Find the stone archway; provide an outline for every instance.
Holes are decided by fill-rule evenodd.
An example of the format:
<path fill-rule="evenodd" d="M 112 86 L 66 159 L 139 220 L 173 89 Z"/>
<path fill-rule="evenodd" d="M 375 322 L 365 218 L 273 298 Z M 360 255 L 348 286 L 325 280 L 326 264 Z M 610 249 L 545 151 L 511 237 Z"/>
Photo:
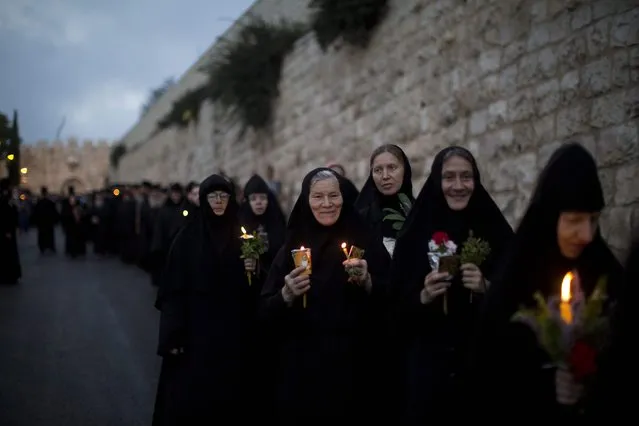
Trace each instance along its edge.
<path fill-rule="evenodd" d="M 82 194 L 87 186 L 79 178 L 75 177 L 70 177 L 65 180 L 62 185 L 60 189 L 60 195 L 67 196 L 69 187 L 73 187 L 76 194 Z"/>

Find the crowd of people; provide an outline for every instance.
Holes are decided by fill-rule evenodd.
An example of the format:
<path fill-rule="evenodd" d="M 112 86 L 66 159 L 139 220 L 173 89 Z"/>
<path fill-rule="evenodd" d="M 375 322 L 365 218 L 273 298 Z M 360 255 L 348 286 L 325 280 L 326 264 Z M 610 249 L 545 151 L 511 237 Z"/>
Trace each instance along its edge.
<path fill-rule="evenodd" d="M 96 254 L 116 255 L 147 270 L 158 289 L 155 305 L 161 314 L 157 353 L 163 358 L 153 421 L 154 425 L 205 425 L 257 421 L 290 426 L 374 422 L 409 426 L 466 419 L 563 421 L 632 416 L 629 389 L 636 375 L 629 323 L 637 272 L 637 247 L 623 268 L 604 240 L 597 225 L 606 200 L 593 156 L 579 144 L 569 143 L 556 150 L 541 173 L 528 208 L 514 231 L 483 184 L 477 163 L 470 151 L 456 145 L 443 149 L 435 158 L 426 183 L 415 197 L 410 162 L 398 145 L 382 145 L 370 155 L 370 176 L 360 191 L 345 177 L 344 168 L 335 164 L 310 170 L 301 183 L 301 192 L 288 216 L 281 207 L 272 183 L 254 174 L 241 189 L 223 174 L 213 174 L 200 183 L 174 184 L 165 190 L 150 183 L 112 187 L 91 195 L 84 204 L 71 193 L 57 210 L 44 194 L 33 210 L 41 252 L 50 249 L 55 210 L 66 234 L 65 252 L 71 257 L 82 256 L 87 238 L 92 240 Z M 597 307 L 598 343 L 584 339 L 585 308 L 593 299 Z M 518 320 L 541 306 L 553 320 L 526 321 Z"/>

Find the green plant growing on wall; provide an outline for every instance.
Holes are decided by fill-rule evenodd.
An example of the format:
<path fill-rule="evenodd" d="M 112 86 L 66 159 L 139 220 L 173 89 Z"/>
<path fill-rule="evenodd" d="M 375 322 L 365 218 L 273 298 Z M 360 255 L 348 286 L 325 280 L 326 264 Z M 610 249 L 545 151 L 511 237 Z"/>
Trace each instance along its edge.
<path fill-rule="evenodd" d="M 122 143 L 118 143 L 112 147 L 110 154 L 110 164 L 114 169 L 118 169 L 119 163 L 121 159 L 126 153 L 126 146 Z"/>
<path fill-rule="evenodd" d="M 203 85 L 195 89 L 187 91 L 173 103 L 171 111 L 158 122 L 157 126 L 161 131 L 172 126 L 187 127 L 191 121 L 198 121 L 201 106 L 210 96 L 207 85 Z"/>
<path fill-rule="evenodd" d="M 289 22 L 271 23 L 255 18 L 244 26 L 236 39 L 223 41 L 219 51 L 202 70 L 208 75 L 209 92 L 213 100 L 217 102 L 232 121 L 241 123 L 240 138 L 249 127 L 255 130 L 267 128 L 272 121 L 274 102 L 279 95 L 279 85 L 283 62 L 286 56 L 293 48 L 295 43 L 307 30 L 303 25 Z"/>
<path fill-rule="evenodd" d="M 347 43 L 357 47 L 366 47 L 374 30 L 383 19 L 388 9 L 388 0 L 311 0 L 309 6 L 313 11 L 311 20 L 316 39 L 321 48 L 325 50 L 340 37 Z"/>

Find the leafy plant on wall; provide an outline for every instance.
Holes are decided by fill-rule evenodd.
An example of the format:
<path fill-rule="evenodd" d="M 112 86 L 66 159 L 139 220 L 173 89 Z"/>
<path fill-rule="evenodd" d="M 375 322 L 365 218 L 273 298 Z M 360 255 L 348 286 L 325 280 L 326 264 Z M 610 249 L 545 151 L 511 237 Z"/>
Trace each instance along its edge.
<path fill-rule="evenodd" d="M 313 10 L 311 22 L 318 43 L 324 51 L 333 43 L 340 38 L 349 44 L 359 47 L 366 47 L 374 30 L 384 18 L 388 9 L 388 0 L 311 0 L 309 6 Z"/>
<path fill-rule="evenodd" d="M 180 127 L 187 127 L 191 121 L 198 121 L 201 106 L 210 95 L 208 91 L 209 89 L 205 84 L 195 89 L 186 92 L 174 102 L 171 111 L 158 122 L 158 129 L 163 130 L 174 125 Z"/>
<path fill-rule="evenodd" d="M 118 169 L 119 163 L 121 159 L 126 153 L 126 146 L 122 143 L 120 143 L 113 146 L 110 152 L 110 164 L 114 169 Z"/>
<path fill-rule="evenodd" d="M 208 75 L 208 92 L 213 100 L 217 102 L 232 120 L 242 125 L 241 137 L 248 128 L 256 130 L 267 128 L 272 121 L 274 102 L 279 95 L 279 85 L 283 62 L 286 56 L 293 48 L 296 41 L 307 31 L 304 25 L 282 21 L 278 23 L 271 23 L 255 18 L 242 28 L 236 39 L 223 41 L 219 51 L 202 70 Z"/>

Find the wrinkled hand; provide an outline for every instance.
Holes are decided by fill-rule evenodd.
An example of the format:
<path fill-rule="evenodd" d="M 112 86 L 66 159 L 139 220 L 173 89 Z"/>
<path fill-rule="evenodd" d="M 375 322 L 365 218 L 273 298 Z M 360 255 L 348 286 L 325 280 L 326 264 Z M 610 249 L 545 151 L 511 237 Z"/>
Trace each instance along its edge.
<path fill-rule="evenodd" d="M 448 272 L 439 272 L 433 271 L 425 277 L 424 288 L 420 294 L 420 299 L 422 304 L 429 304 L 438 297 L 444 294 L 451 285 L 450 281 L 452 278 Z"/>
<path fill-rule="evenodd" d="M 245 269 L 247 272 L 253 272 L 255 271 L 257 266 L 257 262 L 256 259 L 248 258 L 246 259 L 244 259 L 244 263 Z"/>
<path fill-rule="evenodd" d="M 564 367 L 558 367 L 555 374 L 556 394 L 556 399 L 559 404 L 566 405 L 573 405 L 578 402 L 582 395 L 583 387 L 580 383 L 576 382 L 572 373 Z"/>
<path fill-rule="evenodd" d="M 486 288 L 486 282 L 484 277 L 480 269 L 475 265 L 470 263 L 466 263 L 461 266 L 462 278 L 462 282 L 465 288 L 469 289 L 475 292 L 481 293 L 485 292 Z"/>
<path fill-rule="evenodd" d="M 285 283 L 284 287 L 282 289 L 282 296 L 287 303 L 291 303 L 295 299 L 306 293 L 310 288 L 310 276 L 302 273 L 306 271 L 306 266 L 300 266 L 291 271 L 284 279 Z"/>
<path fill-rule="evenodd" d="M 349 275 L 349 282 L 353 282 L 360 285 L 366 283 L 369 278 L 367 261 L 364 259 L 360 259 L 355 258 L 344 261 L 343 264 Z"/>

